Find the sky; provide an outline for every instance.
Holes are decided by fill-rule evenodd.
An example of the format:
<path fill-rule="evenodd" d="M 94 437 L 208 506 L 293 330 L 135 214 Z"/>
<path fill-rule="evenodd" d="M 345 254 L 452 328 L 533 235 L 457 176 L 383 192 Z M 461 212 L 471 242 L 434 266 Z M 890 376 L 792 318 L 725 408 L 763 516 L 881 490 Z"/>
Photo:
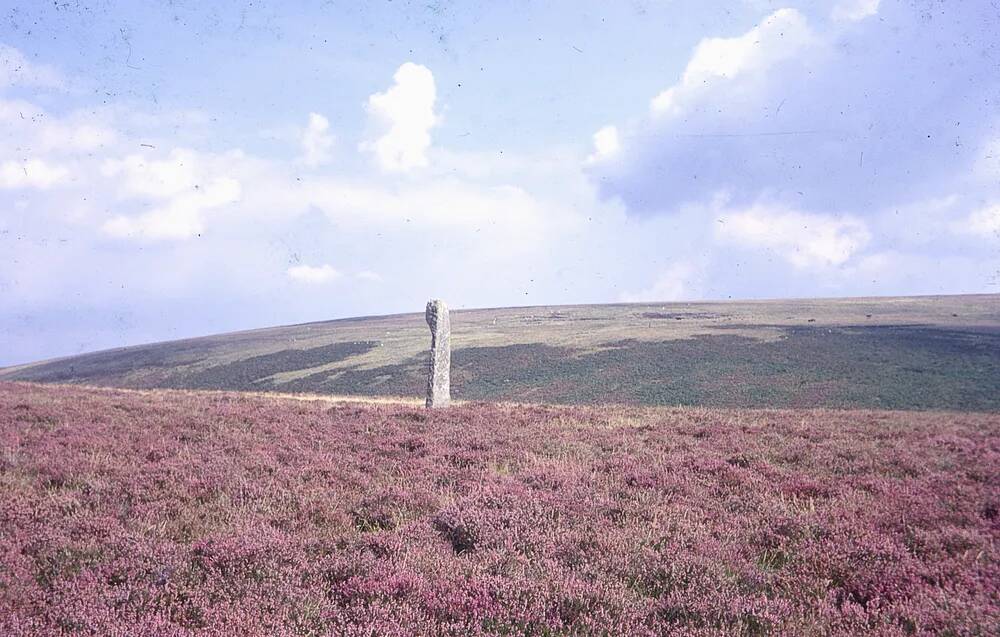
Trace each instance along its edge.
<path fill-rule="evenodd" d="M 994 0 L 845 0 L 806 2 L 673 0 L 617 2 L 269 1 L 14 2 L 0 10 L 0 366 L 132 344 L 351 316 L 421 311 L 429 298 L 444 298 L 452 308 L 589 303 L 1000 292 L 1000 9 Z"/>

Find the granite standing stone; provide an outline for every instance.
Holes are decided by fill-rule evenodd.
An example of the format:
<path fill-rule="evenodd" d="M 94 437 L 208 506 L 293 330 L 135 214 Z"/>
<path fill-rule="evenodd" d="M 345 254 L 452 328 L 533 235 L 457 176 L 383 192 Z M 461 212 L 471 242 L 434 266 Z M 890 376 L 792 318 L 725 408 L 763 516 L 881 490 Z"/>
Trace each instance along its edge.
<path fill-rule="evenodd" d="M 449 312 L 445 303 L 440 300 L 432 300 L 427 303 L 425 317 L 430 328 L 432 337 L 428 375 L 426 406 L 430 408 L 436 408 L 447 407 L 450 403 L 450 325 Z"/>

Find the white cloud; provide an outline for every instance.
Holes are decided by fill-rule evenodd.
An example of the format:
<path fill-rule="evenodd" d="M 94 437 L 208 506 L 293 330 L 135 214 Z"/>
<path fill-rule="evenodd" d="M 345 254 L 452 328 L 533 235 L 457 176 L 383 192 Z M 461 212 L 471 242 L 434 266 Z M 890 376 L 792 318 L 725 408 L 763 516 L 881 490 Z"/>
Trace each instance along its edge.
<path fill-rule="evenodd" d="M 984 238 L 1000 239 L 1000 203 L 993 203 L 974 211 L 964 220 L 953 225 L 952 230 L 959 234 L 969 234 Z"/>
<path fill-rule="evenodd" d="M 836 4 L 844 20 L 805 19 L 815 13 L 783 8 L 740 36 L 703 39 L 695 48 L 678 82 L 652 99 L 649 115 L 620 128 L 622 149 L 614 161 L 592 162 L 588 168 L 604 197 L 620 199 L 634 217 L 673 214 L 684 204 L 707 200 L 724 190 L 743 205 L 767 196 L 813 212 L 849 211 L 863 217 L 904 203 L 977 187 L 995 190 L 1000 146 L 982 143 L 996 137 L 996 118 L 983 117 L 978 104 L 990 102 L 999 84 L 985 69 L 996 64 L 998 51 L 949 46 L 955 40 L 981 41 L 991 35 L 976 3 L 955 2 L 940 6 L 943 20 L 920 20 L 920 8 L 907 3 L 846 2 L 835 0 L 820 11 L 828 14 Z M 879 14 L 859 27 L 846 19 L 867 15 L 878 8 Z M 899 73 L 899 60 L 904 57 L 911 72 Z M 918 122 L 919 135 L 903 122 Z M 987 184 L 970 183 L 982 175 Z M 953 88 L 959 81 L 965 89 L 959 93 Z"/>
<path fill-rule="evenodd" d="M 69 176 L 69 172 L 67 168 L 38 159 L 29 159 L 22 162 L 10 160 L 0 163 L 0 188 L 12 189 L 17 188 L 26 188 L 47 189 L 66 181 Z"/>
<path fill-rule="evenodd" d="M 0 43 L 0 88 L 12 85 L 19 85 L 46 88 L 62 88 L 63 82 L 59 75 L 53 68 L 43 64 L 36 64 L 30 61 L 18 50 Z"/>
<path fill-rule="evenodd" d="M 427 165 L 427 151 L 431 144 L 430 130 L 440 121 L 435 113 L 436 89 L 433 75 L 427 67 L 408 62 L 399 67 L 393 77 L 395 84 L 385 92 L 371 95 L 366 105 L 370 115 L 385 132 L 375 140 L 362 143 L 360 149 L 374 153 L 377 163 L 383 170 L 394 172 L 404 172 Z"/>
<path fill-rule="evenodd" d="M 700 299 L 702 291 L 701 272 L 693 264 L 682 262 L 673 264 L 661 273 L 651 287 L 634 293 L 625 292 L 622 296 L 622 301 L 631 303 L 671 301 Z"/>
<path fill-rule="evenodd" d="M 9 140 L 17 140 L 10 145 L 30 150 L 34 153 L 64 157 L 84 154 L 110 147 L 120 139 L 120 135 L 103 121 L 103 115 L 83 109 L 60 117 L 51 115 L 36 105 L 24 100 L 0 99 L 0 135 Z"/>
<path fill-rule="evenodd" d="M 997 276 L 1000 271 L 1000 259 L 982 254 L 967 253 L 935 254 L 896 251 L 891 249 L 861 256 L 850 264 L 833 272 L 828 281 L 829 289 L 838 294 L 848 293 L 853 296 L 894 294 L 905 295 L 930 294 L 959 294 L 996 292 Z"/>
<path fill-rule="evenodd" d="M 879 9 L 880 0 L 842 0 L 832 10 L 831 16 L 834 20 L 845 21 L 859 21 L 877 14 Z"/>
<path fill-rule="evenodd" d="M 453 228 L 488 233 L 496 240 L 500 237 L 516 239 L 516 248 L 546 240 L 544 228 L 560 222 L 563 217 L 560 206 L 550 206 L 522 187 L 506 184 L 475 183 L 453 178 L 430 178 L 419 183 L 406 183 L 395 187 L 380 183 L 355 182 L 325 177 L 307 180 L 303 177 L 302 203 L 320 209 L 332 220 L 349 228 L 414 228 L 418 227 Z"/>
<path fill-rule="evenodd" d="M 102 227 L 104 233 L 117 238 L 127 238 L 157 240 L 179 240 L 192 238 L 205 232 L 205 213 L 240 201 L 244 187 L 235 174 L 253 165 L 254 161 L 238 150 L 219 155 L 181 148 L 174 148 L 163 159 L 133 153 L 121 159 L 105 159 L 100 168 L 102 176 L 112 179 L 119 198 L 126 201 L 145 200 L 153 209 L 139 214 L 120 214 L 105 222 Z"/>
<path fill-rule="evenodd" d="M 192 192 L 182 192 L 171 197 L 168 202 L 150 211 L 134 217 L 119 215 L 107 221 L 102 228 L 106 234 L 119 238 L 136 238 L 156 240 L 176 240 L 192 238 L 204 232 L 203 214 L 206 211 L 239 201 L 241 190 L 240 181 L 226 177 L 216 179 Z"/>
<path fill-rule="evenodd" d="M 798 268 L 812 268 L 838 266 L 845 263 L 869 242 L 870 234 L 865 223 L 855 218 L 809 213 L 758 203 L 745 210 L 733 211 L 724 210 L 717 216 L 716 237 L 722 243 L 748 248 L 770 250 Z"/>
<path fill-rule="evenodd" d="M 594 162 L 613 157 L 619 153 L 621 149 L 621 144 L 618 130 L 616 126 L 612 125 L 601 127 L 593 136 L 594 151 L 588 158 L 588 162 Z"/>
<path fill-rule="evenodd" d="M 118 133 L 98 122 L 86 121 L 83 115 L 69 118 L 65 121 L 48 119 L 38 128 L 37 141 L 37 147 L 41 150 L 48 152 L 60 154 L 79 154 L 109 147 L 119 139 Z"/>
<path fill-rule="evenodd" d="M 303 264 L 303 265 L 294 266 L 287 269 L 286 273 L 288 277 L 296 281 L 312 284 L 321 284 L 330 282 L 341 277 L 341 273 L 328 264 L 324 264 L 320 266 L 312 266 Z"/>
<path fill-rule="evenodd" d="M 441 165 L 424 173 L 420 180 L 397 180 L 378 175 L 348 176 L 338 173 L 298 173 L 293 165 L 235 151 L 215 155 L 185 148 L 137 154 L 99 161 L 104 207 L 95 194 L 90 199 L 100 208 L 118 213 L 111 220 L 96 220 L 106 234 L 121 238 L 154 239 L 182 239 L 196 236 L 212 226 L 225 227 L 229 235 L 251 236 L 266 231 L 276 232 L 297 217 L 319 212 L 345 232 L 360 233 L 414 232 L 433 229 L 440 242 L 459 236 L 482 252 L 501 251 L 498 240 L 511 241 L 510 253 L 539 248 L 555 233 L 570 227 L 581 214 L 574 208 L 593 203 L 593 193 L 582 174 L 563 163 L 562 173 L 554 177 L 566 191 L 568 171 L 591 193 L 580 204 L 552 194 L 551 178 L 539 178 L 540 185 L 526 180 L 525 166 L 535 167 L 548 165 L 540 158 L 528 161 L 515 171 L 510 168 L 511 159 L 504 158 L 503 173 L 494 159 L 493 169 L 485 168 L 482 175 L 466 175 L 452 169 L 451 162 L 467 166 L 477 158 L 440 156 Z M 234 187 L 227 197 L 198 197 L 218 180 L 232 180 Z M 214 213 L 215 209 L 238 200 L 239 204 Z"/>
<path fill-rule="evenodd" d="M 331 155 L 330 151 L 333 145 L 333 138 L 329 131 L 329 120 L 319 113 L 310 113 L 308 123 L 301 140 L 303 151 L 302 161 L 306 166 L 315 167 L 329 162 Z"/>
<path fill-rule="evenodd" d="M 198 154 L 192 150 L 176 148 L 172 150 L 166 159 L 153 159 L 140 154 L 133 154 L 121 159 L 109 159 L 102 164 L 102 174 L 107 177 L 121 178 L 120 189 L 124 195 L 160 198 L 166 198 L 195 189 L 200 179 L 200 160 Z"/>
<path fill-rule="evenodd" d="M 657 116 L 680 115 L 719 82 L 733 81 L 741 77 L 765 71 L 773 65 L 798 55 L 806 48 L 816 44 L 817 40 L 803 15 L 794 9 L 779 9 L 743 35 L 731 38 L 708 38 L 701 40 L 695 49 L 678 83 L 654 97 L 650 104 L 651 112 Z"/>

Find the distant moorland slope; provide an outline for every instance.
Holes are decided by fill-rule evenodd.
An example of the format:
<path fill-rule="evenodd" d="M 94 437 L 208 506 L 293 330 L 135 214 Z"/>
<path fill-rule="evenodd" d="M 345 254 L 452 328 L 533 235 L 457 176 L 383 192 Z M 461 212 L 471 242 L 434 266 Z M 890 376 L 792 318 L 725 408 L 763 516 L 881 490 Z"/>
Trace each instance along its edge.
<path fill-rule="evenodd" d="M 934 409 L 1000 411 L 1000 295 L 570 306 L 453 311 L 453 395 L 459 399 L 589 404 L 609 402 L 648 405 Z M 258 330 L 111 350 L 0 370 L 0 379 L 142 388 L 177 388 L 363 395 L 422 396 L 429 334 L 422 313 L 403 315 L 338 320 Z"/>

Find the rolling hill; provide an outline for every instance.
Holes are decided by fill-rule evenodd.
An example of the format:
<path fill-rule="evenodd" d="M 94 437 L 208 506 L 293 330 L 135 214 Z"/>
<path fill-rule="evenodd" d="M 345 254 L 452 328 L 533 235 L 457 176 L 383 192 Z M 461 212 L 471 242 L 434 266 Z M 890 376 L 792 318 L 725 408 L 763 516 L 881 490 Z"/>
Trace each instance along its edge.
<path fill-rule="evenodd" d="M 458 399 L 581 404 L 609 403 L 710 406 L 1000 410 L 1000 295 L 534 307 L 453 311 L 453 395 Z M 144 389 L 155 388 L 205 389 L 347 395 L 422 396 L 429 334 L 421 312 L 412 314 L 325 321 L 110 350 L 0 370 L 0 380 L 80 384 Z"/>

